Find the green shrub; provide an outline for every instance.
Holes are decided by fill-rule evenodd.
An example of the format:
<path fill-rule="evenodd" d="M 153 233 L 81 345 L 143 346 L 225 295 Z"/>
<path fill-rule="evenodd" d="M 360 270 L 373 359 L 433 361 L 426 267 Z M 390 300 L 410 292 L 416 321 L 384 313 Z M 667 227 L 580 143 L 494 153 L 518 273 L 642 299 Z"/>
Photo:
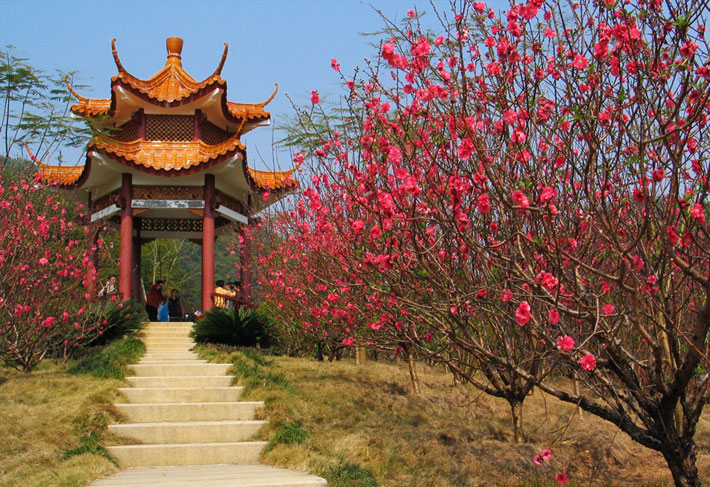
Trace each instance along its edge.
<path fill-rule="evenodd" d="M 121 338 L 130 333 L 138 331 L 143 327 L 147 319 L 141 305 L 133 300 L 122 302 L 116 302 L 109 300 L 105 302 L 95 303 L 88 306 L 82 316 L 87 338 L 86 345 L 93 346 L 102 346 L 114 340 Z"/>
<path fill-rule="evenodd" d="M 191 335 L 197 343 L 209 343 L 245 347 L 252 347 L 257 346 L 265 348 L 270 345 L 272 333 L 272 326 L 269 319 L 265 315 L 254 310 L 250 310 L 227 308 L 213 308 L 204 314 L 202 318 L 195 323 Z"/>
<path fill-rule="evenodd" d="M 307 437 L 306 431 L 301 427 L 299 421 L 292 423 L 280 422 L 278 425 L 278 429 L 274 438 L 269 441 L 266 447 L 266 452 L 271 451 L 276 444 L 283 444 L 290 445 L 303 443 Z"/>
<path fill-rule="evenodd" d="M 137 362 L 145 351 L 145 346 L 137 337 L 129 337 L 115 341 L 103 348 L 91 350 L 88 355 L 84 356 L 68 368 L 68 372 L 74 374 L 86 374 L 100 378 L 117 378 L 121 379 L 125 377 L 127 370 L 127 365 Z"/>
<path fill-rule="evenodd" d="M 350 462 L 342 461 L 337 465 L 332 466 L 325 470 L 322 474 L 327 480 L 330 487 L 377 487 L 378 484 L 374 476 L 370 471 Z"/>
<path fill-rule="evenodd" d="M 102 438 L 95 432 L 91 432 L 90 434 L 80 438 L 80 444 L 75 448 L 62 451 L 62 456 L 65 460 L 74 456 L 81 455 L 87 453 L 96 454 L 104 457 L 115 464 L 115 462 L 108 454 L 107 450 L 102 445 Z"/>

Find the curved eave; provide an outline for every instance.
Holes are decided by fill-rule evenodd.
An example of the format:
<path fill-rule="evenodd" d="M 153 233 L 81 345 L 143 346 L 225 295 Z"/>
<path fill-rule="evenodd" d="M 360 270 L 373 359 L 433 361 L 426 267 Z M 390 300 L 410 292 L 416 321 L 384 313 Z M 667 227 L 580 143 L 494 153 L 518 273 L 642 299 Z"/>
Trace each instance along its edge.
<path fill-rule="evenodd" d="M 118 111 L 117 87 L 129 92 L 138 99 L 153 106 L 163 108 L 176 108 L 196 102 L 205 97 L 211 96 L 217 88 L 220 92 L 219 111 L 226 121 L 237 126 L 243 123 L 255 124 L 270 121 L 270 113 L 264 110 L 265 102 L 252 104 L 231 102 L 227 101 L 227 89 L 226 82 L 220 78 L 213 83 L 206 84 L 197 91 L 188 96 L 171 101 L 165 101 L 152 97 L 147 93 L 137 89 L 132 85 L 114 77 L 112 84 L 112 94 L 110 99 L 82 99 L 79 103 L 72 106 L 72 113 L 78 116 L 89 118 L 109 117 L 107 122 L 111 121 Z M 128 111 L 134 111 L 135 107 Z"/>
<path fill-rule="evenodd" d="M 245 176 L 252 189 L 263 193 L 266 192 L 278 194 L 296 190 L 299 186 L 298 182 L 293 176 L 294 172 L 299 168 L 295 167 L 287 171 L 264 171 L 258 170 L 248 167 L 245 160 L 244 164 L 245 168 Z"/>
<path fill-rule="evenodd" d="M 90 149 L 100 151 L 114 161 L 147 173 L 164 175 L 169 177 L 190 174 L 201 171 L 232 157 L 240 153 L 244 154 L 246 149 L 237 137 L 214 146 L 210 146 L 201 141 L 178 143 L 165 143 L 145 141 L 137 141 L 130 143 L 125 143 L 114 141 L 92 141 L 89 145 Z"/>

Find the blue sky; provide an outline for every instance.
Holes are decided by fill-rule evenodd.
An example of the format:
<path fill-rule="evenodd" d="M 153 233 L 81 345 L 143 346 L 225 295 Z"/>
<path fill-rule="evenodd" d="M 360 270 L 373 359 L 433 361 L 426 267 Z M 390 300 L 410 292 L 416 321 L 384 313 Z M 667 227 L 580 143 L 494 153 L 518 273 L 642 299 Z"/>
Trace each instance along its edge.
<path fill-rule="evenodd" d="M 115 37 L 120 58 L 125 69 L 138 77 L 149 78 L 164 66 L 166 57 L 165 38 L 175 36 L 184 38 L 183 67 L 196 79 L 201 80 L 211 74 L 219 63 L 225 42 L 230 43 L 229 55 L 221 76 L 227 80 L 229 100 L 248 103 L 262 101 L 269 97 L 277 81 L 280 86 L 279 94 L 269 106 L 274 126 L 293 112 L 287 94 L 298 104 L 307 104 L 312 90 L 317 89 L 323 97 L 336 96 L 339 78 L 330 66 L 330 60 L 337 57 L 346 75 L 363 62 L 363 58 L 373 54 L 372 37 L 363 38 L 359 33 L 378 31 L 384 23 L 372 5 L 391 19 L 403 19 L 408 9 L 416 7 L 431 12 L 429 1 L 401 0 L 384 0 L 368 2 L 357 0 L 200 0 L 109 1 L 101 0 L 0 0 L 0 48 L 10 44 L 16 46 L 16 54 L 28 58 L 33 66 L 50 71 L 55 69 L 79 71 L 83 82 L 91 87 L 79 94 L 99 98 L 110 98 L 110 79 L 117 71 L 111 54 L 110 39 Z M 284 152 L 274 158 L 270 141 L 281 136 L 268 128 L 259 128 L 245 136 L 251 166 L 259 168 L 288 168 L 292 162 Z M 434 1 L 441 10 L 448 8 L 448 0 Z"/>

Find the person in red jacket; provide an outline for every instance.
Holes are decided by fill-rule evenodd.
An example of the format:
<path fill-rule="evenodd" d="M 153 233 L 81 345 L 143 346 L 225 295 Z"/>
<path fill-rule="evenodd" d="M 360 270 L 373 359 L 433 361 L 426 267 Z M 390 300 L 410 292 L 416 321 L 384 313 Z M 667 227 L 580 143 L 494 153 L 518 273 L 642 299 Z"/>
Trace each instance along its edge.
<path fill-rule="evenodd" d="M 158 307 L 165 301 L 165 297 L 162 292 L 164 281 L 159 280 L 154 284 L 152 285 L 147 295 L 145 308 L 148 315 L 149 321 L 158 321 Z"/>

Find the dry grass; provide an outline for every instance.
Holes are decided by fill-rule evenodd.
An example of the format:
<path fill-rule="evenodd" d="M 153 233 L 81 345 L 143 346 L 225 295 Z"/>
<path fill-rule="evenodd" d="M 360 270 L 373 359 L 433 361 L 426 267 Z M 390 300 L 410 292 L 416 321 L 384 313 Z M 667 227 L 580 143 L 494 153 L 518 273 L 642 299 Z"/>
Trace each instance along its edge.
<path fill-rule="evenodd" d="M 253 385 L 246 398 L 266 400 L 266 414 L 271 424 L 261 432 L 265 440 L 284 434 L 284 426 L 299 425 L 306 435 L 304 443 L 276 444 L 264 457 L 265 463 L 319 473 L 329 479 L 331 487 L 399 486 L 426 487 L 473 486 L 556 486 L 554 474 L 565 471 L 570 479 L 568 486 L 619 486 L 658 487 L 672 485 L 670 475 L 661 456 L 636 444 L 612 425 L 589 415 L 576 416 L 575 408 L 536 391 L 525 403 L 526 443 L 516 446 L 509 442 L 511 435 L 509 408 L 505 401 L 487 396 L 467 386 L 452 387 L 450 376 L 433 367 L 419 369 L 424 393 L 419 397 L 411 395 L 406 366 L 371 362 L 359 367 L 349 360 L 333 363 L 319 363 L 311 360 L 277 357 L 265 368 L 261 378 L 250 377 L 247 381 Z M 704 481 L 710 481 L 710 426 L 703 420 L 697 436 L 703 454 L 698 462 Z M 356 470 L 373 472 L 377 484 L 366 480 L 337 480 L 344 464 Z M 544 466 L 535 466 L 532 459 L 544 447 L 553 449 L 553 459 Z M 243 360 L 244 356 L 237 352 L 231 356 L 209 352 L 215 360 Z M 267 375 L 285 377 L 290 387 L 278 386 Z"/>
<path fill-rule="evenodd" d="M 65 366 L 45 360 L 36 371 L 27 374 L 0 367 L 0 485 L 7 487 L 59 486 L 63 487 L 87 485 L 91 480 L 117 470 L 110 461 L 99 453 L 66 453 L 79 446 L 81 438 L 86 438 L 93 432 L 102 432 L 107 424 L 115 421 L 115 414 L 111 409 L 115 389 L 123 383 L 118 380 L 97 379 L 86 375 L 68 375 Z"/>

